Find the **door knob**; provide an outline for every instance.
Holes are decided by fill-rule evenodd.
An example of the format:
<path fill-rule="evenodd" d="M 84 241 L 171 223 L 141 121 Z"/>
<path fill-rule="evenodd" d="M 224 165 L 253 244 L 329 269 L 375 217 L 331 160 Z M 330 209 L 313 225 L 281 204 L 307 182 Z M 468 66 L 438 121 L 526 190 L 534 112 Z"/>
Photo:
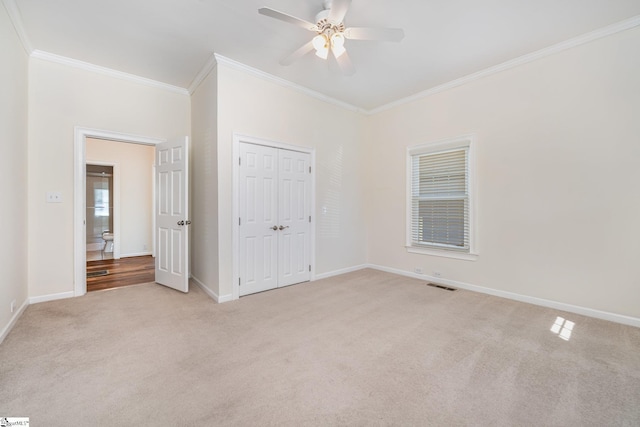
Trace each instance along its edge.
<path fill-rule="evenodd" d="M 186 225 L 185 224 L 185 221 L 181 220 L 182 221 L 178 221 L 177 224 L 177 225 L 182 226 Z"/>
<path fill-rule="evenodd" d="M 186 225 L 190 225 L 192 222 L 189 220 L 188 219 L 185 223 Z"/>
<path fill-rule="evenodd" d="M 274 226 L 273 226 L 269 228 L 275 231 L 279 229 L 278 228 L 275 224 Z"/>
<path fill-rule="evenodd" d="M 281 230 L 281 231 L 287 228 L 289 228 L 289 226 L 284 226 L 280 225 L 279 230 Z"/>

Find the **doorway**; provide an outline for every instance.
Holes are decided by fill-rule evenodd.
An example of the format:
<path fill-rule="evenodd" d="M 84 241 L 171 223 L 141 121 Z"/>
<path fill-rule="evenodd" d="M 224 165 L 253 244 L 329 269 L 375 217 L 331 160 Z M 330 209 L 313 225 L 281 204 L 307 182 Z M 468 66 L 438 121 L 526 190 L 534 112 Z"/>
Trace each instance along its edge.
<path fill-rule="evenodd" d="M 114 247 L 114 165 L 94 164 L 87 163 L 86 168 L 86 249 L 87 261 L 113 259 Z"/>
<path fill-rule="evenodd" d="M 116 277 L 100 277 L 101 270 L 111 270 L 111 273 L 126 272 L 138 283 L 153 281 L 153 262 L 155 239 L 154 193 L 153 164 L 155 145 L 163 141 L 158 139 L 85 128 L 75 128 L 74 207 L 74 274 L 75 278 L 74 293 L 76 297 L 87 293 L 87 282 L 99 279 L 110 280 L 118 284 L 127 284 L 121 274 Z M 140 224 L 139 212 L 134 214 L 133 223 L 128 229 L 125 223 L 126 239 L 122 239 L 122 215 L 130 215 L 123 208 L 128 196 L 122 194 L 120 184 L 124 163 L 111 156 L 105 155 L 117 144 L 126 147 L 142 147 L 150 150 L 150 163 L 143 173 L 152 187 L 148 191 L 147 216 L 151 216 L 149 229 L 144 232 L 142 237 L 128 231 L 131 227 L 135 228 L 144 228 Z M 105 247 L 105 241 L 101 235 L 102 245 L 106 250 L 104 260 L 89 261 L 87 257 L 87 245 L 96 240 L 87 215 L 87 207 L 91 201 L 86 192 L 92 186 L 87 178 L 88 164 L 113 167 L 112 187 L 109 196 L 109 207 L 112 220 L 110 226 L 113 236 L 109 247 Z M 131 263 L 143 265 L 134 268 L 146 273 L 146 277 L 133 273 Z M 94 149 L 87 149 L 87 142 L 100 145 Z M 99 272 L 94 278 L 87 278 L 87 272 Z M 87 263 L 111 263 L 111 266 L 90 265 Z M 114 287 L 114 283 L 103 286 Z"/>
<path fill-rule="evenodd" d="M 155 258 L 154 267 L 155 283 L 188 293 L 189 275 L 188 225 L 192 223 L 188 217 L 188 188 L 189 137 L 176 138 L 170 141 L 100 130 L 76 127 L 74 133 L 74 296 L 84 295 L 87 291 L 86 262 L 86 181 L 87 139 L 92 138 L 109 141 L 153 146 L 154 159 L 157 166 L 151 175 L 153 184 L 152 199 L 153 213 L 152 218 L 153 230 L 152 256 L 157 251 L 160 256 Z M 118 209 L 119 204 L 118 191 L 115 191 L 114 202 L 114 258 L 118 257 L 119 214 Z M 169 225 L 164 224 L 169 219 Z"/>
<path fill-rule="evenodd" d="M 153 236 L 153 195 L 155 146 L 107 140 L 98 138 L 86 138 L 86 222 L 87 258 L 87 291 L 101 290 L 154 281 Z"/>
<path fill-rule="evenodd" d="M 237 296 L 241 296 L 312 280 L 313 236 L 312 210 L 313 206 L 313 154 L 312 150 L 244 137 L 237 140 L 238 163 L 237 168 L 237 184 L 235 194 L 238 215 L 237 236 Z"/>

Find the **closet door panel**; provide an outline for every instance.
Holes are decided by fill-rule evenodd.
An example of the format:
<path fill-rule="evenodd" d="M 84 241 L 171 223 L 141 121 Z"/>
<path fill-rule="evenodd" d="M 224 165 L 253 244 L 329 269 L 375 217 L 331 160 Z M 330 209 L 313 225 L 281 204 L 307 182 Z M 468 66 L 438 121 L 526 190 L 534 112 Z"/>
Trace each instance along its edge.
<path fill-rule="evenodd" d="M 285 286 L 310 280 L 310 225 L 311 189 L 310 154 L 286 150 L 279 150 L 278 154 L 279 162 L 279 185 L 278 212 L 280 231 L 278 239 L 278 252 L 279 258 L 278 267 L 278 286 Z"/>
<path fill-rule="evenodd" d="M 278 287 L 278 232 L 277 226 L 278 156 L 278 149 L 257 145 L 241 143 L 240 148 L 239 202 L 240 219 L 239 234 L 240 238 L 239 247 L 240 292 L 241 296 Z"/>

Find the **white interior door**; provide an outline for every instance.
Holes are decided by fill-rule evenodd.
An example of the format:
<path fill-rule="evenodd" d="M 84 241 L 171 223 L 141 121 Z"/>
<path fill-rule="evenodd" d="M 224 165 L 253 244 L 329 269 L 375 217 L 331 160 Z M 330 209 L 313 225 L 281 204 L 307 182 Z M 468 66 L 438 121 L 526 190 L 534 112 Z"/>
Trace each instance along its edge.
<path fill-rule="evenodd" d="M 156 230 L 157 248 L 155 262 L 155 282 L 183 292 L 188 292 L 189 238 L 188 227 L 189 223 L 188 214 L 188 136 L 183 139 L 159 144 L 156 147 Z"/>
<path fill-rule="evenodd" d="M 263 146 L 243 143 L 240 148 L 239 204 L 240 216 L 239 232 L 240 240 L 239 244 L 240 264 L 240 296 L 259 292 L 277 287 L 277 235 L 278 231 L 277 216 L 277 149 Z"/>
<path fill-rule="evenodd" d="M 310 280 L 310 225 L 309 221 L 311 201 L 310 196 L 311 181 L 309 168 L 310 162 L 310 154 L 241 142 L 239 146 L 240 155 L 239 176 L 239 262 L 240 296 L 246 295 Z"/>
<path fill-rule="evenodd" d="M 310 189 L 311 185 L 310 164 L 310 154 L 287 150 L 278 150 L 279 158 L 279 175 L 278 186 L 279 190 L 278 205 L 279 229 L 278 242 L 279 246 L 278 255 L 278 286 L 285 286 L 310 280 Z"/>

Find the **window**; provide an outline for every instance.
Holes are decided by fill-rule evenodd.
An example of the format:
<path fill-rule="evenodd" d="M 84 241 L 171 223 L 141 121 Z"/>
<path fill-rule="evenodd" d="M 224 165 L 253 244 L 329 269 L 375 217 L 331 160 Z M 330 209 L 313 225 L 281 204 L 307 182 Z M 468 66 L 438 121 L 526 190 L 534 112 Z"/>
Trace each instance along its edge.
<path fill-rule="evenodd" d="M 473 156 L 471 135 L 451 140 L 411 147 L 408 151 L 408 195 L 407 248 L 410 252 L 422 253 L 468 259 L 475 259 L 473 232 L 475 227 L 473 223 L 474 211 L 472 168 Z"/>
<path fill-rule="evenodd" d="M 107 217 L 110 215 L 109 198 L 109 189 L 94 188 L 95 217 Z M 96 183 L 96 185 L 101 185 L 104 183 Z"/>

